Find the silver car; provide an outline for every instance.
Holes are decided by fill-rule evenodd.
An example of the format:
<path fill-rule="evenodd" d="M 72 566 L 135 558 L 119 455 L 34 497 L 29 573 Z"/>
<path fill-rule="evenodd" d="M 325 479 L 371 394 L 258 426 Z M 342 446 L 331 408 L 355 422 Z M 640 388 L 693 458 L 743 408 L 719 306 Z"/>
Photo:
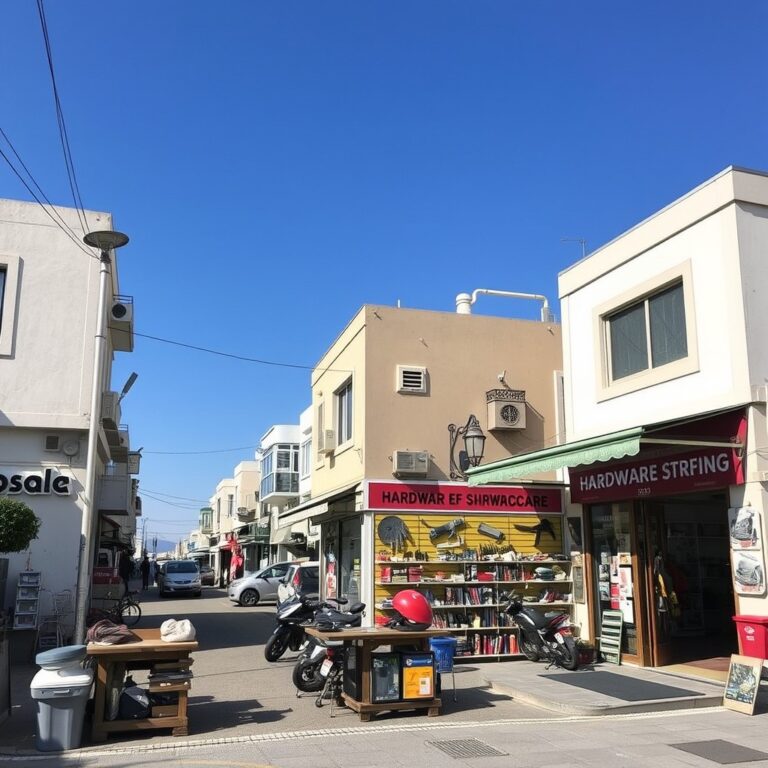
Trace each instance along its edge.
<path fill-rule="evenodd" d="M 197 562 L 193 560 L 172 560 L 162 563 L 157 578 L 158 589 L 160 597 L 165 597 L 172 594 L 190 594 L 196 597 L 200 597 L 202 593 L 201 575 Z"/>
<path fill-rule="evenodd" d="M 234 580 L 229 584 L 228 593 L 229 599 L 238 604 L 251 607 L 256 605 L 260 602 L 276 602 L 278 586 L 281 580 L 288 572 L 291 562 L 281 562 L 270 565 L 253 574 Z"/>

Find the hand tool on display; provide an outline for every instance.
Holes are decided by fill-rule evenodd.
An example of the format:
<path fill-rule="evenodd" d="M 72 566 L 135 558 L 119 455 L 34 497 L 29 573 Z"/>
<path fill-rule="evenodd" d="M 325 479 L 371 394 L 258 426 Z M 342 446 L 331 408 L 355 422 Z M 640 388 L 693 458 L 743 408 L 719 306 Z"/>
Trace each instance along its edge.
<path fill-rule="evenodd" d="M 432 527 L 428 522 L 422 519 L 421 522 L 429 528 L 429 535 L 431 543 L 445 535 L 455 536 L 458 529 L 463 528 L 466 524 L 463 518 L 457 518 L 437 527 Z"/>
<path fill-rule="evenodd" d="M 448 541 L 439 543 L 435 545 L 435 549 L 449 549 L 459 547 L 464 545 L 464 541 L 462 537 L 456 534 L 456 538 Z"/>
<path fill-rule="evenodd" d="M 500 530 L 481 521 L 477 528 L 478 532 L 482 534 L 490 537 L 496 540 L 497 542 L 502 540 L 504 537 L 504 533 Z"/>
<path fill-rule="evenodd" d="M 550 521 L 546 518 L 543 518 L 536 526 L 527 526 L 515 524 L 514 526 L 518 531 L 525 532 L 531 532 L 536 533 L 534 545 L 538 547 L 541 540 L 542 533 L 547 532 L 551 537 L 553 541 L 557 538 L 553 527 Z"/>
<path fill-rule="evenodd" d="M 393 547 L 396 551 L 402 548 L 406 540 L 412 540 L 410 532 L 406 524 L 401 518 L 394 516 L 387 516 L 380 521 L 377 530 L 379 539 L 384 543 Z"/>

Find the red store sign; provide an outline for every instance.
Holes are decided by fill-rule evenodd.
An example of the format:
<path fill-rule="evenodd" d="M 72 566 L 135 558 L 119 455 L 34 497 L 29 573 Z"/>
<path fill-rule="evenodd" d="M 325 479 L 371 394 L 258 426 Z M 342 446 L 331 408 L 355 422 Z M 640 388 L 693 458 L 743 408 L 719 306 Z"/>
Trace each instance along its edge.
<path fill-rule="evenodd" d="M 590 503 L 600 501 L 613 501 L 695 491 L 712 488 L 719 488 L 744 482 L 742 463 L 733 449 L 713 447 L 694 451 L 650 457 L 625 463 L 618 461 L 600 464 L 585 470 L 570 469 L 571 499 L 577 503 Z"/>
<path fill-rule="evenodd" d="M 459 484 L 380 482 L 372 481 L 367 484 L 365 509 L 380 510 L 451 512 L 515 513 L 524 514 L 538 513 L 561 514 L 563 509 L 561 488 L 547 487 L 493 486 L 471 487 Z"/>

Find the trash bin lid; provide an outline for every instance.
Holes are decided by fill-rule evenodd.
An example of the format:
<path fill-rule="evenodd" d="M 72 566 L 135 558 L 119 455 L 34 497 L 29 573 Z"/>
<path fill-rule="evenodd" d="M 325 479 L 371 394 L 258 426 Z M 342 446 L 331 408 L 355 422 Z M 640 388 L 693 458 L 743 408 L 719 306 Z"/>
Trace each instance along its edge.
<path fill-rule="evenodd" d="M 93 671 L 89 669 L 77 668 L 69 669 L 60 669 L 56 670 L 48 669 L 40 669 L 33 678 L 30 687 L 33 691 L 42 689 L 65 688 L 73 688 L 85 686 L 90 687 L 93 679 Z"/>
<path fill-rule="evenodd" d="M 737 615 L 732 617 L 734 621 L 738 623 L 742 623 L 761 624 L 768 625 L 768 616 L 742 615 Z"/>
<path fill-rule="evenodd" d="M 86 645 L 72 645 L 51 649 L 37 654 L 35 660 L 38 665 L 47 669 L 58 669 L 64 666 L 75 664 L 85 659 L 87 652 Z"/>

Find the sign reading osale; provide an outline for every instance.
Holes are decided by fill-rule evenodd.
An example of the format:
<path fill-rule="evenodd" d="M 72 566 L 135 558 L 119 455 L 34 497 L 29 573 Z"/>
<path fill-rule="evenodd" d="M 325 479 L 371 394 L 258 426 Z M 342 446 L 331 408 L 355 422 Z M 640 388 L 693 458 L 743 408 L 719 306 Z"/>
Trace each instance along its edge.
<path fill-rule="evenodd" d="M 501 513 L 537 513 L 562 514 L 562 492 L 560 488 L 503 486 L 471 487 L 459 484 L 378 482 L 373 480 L 367 484 L 366 508 L 382 510 L 408 510 Z"/>
<path fill-rule="evenodd" d="M 586 469 L 570 469 L 571 493 L 572 502 L 583 503 L 654 496 L 670 493 L 689 492 L 702 489 L 723 487 L 744 482 L 741 462 L 736 458 L 734 449 L 713 447 L 689 452 L 650 457 L 625 463 L 613 462 L 592 466 Z"/>
<path fill-rule="evenodd" d="M 65 475 L 60 475 L 51 468 L 47 468 L 44 472 L 22 472 L 10 474 L 0 473 L 0 495 L 15 495 L 19 494 L 38 495 L 48 495 L 52 493 L 56 495 L 66 496 L 71 494 L 71 486 L 72 478 Z"/>

